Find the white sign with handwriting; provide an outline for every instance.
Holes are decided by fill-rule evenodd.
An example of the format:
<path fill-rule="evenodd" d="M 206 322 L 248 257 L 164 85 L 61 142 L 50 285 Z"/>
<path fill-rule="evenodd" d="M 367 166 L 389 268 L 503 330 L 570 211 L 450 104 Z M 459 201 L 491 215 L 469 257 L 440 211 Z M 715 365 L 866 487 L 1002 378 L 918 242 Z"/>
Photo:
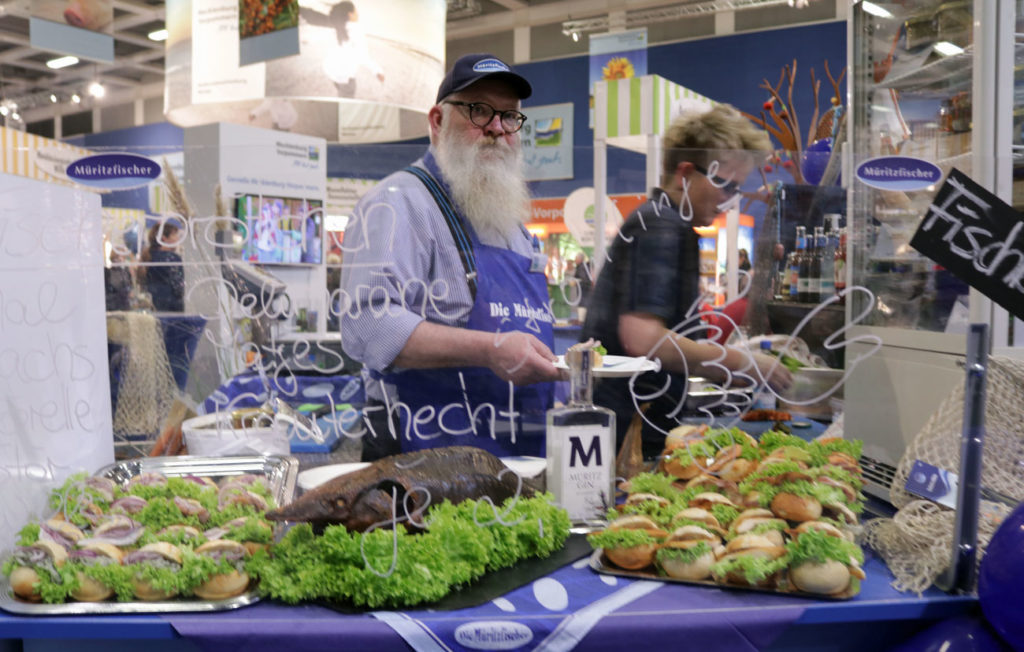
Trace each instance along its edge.
<path fill-rule="evenodd" d="M 0 291 L 0 454 L 0 548 L 14 541 L 14 533 L 33 518 L 46 515 L 45 503 L 49 488 L 79 470 L 93 471 L 113 461 L 113 456 L 105 313 L 100 196 L 91 193 L 0 173 L 0 267 L 4 272 Z"/>

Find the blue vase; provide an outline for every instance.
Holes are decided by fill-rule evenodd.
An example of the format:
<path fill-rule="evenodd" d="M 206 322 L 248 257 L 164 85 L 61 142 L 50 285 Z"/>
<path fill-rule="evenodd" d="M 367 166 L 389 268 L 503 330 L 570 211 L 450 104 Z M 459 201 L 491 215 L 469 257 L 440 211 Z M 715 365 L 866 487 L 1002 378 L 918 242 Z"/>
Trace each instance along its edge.
<path fill-rule="evenodd" d="M 803 152 L 801 158 L 801 171 L 806 184 L 818 185 L 824 175 L 833 147 L 833 140 L 830 136 L 813 142 Z"/>
<path fill-rule="evenodd" d="M 1021 606 L 1024 602 L 1024 503 L 1021 503 L 1001 524 L 991 539 L 980 567 L 978 593 L 981 606 L 986 619 L 1004 640 L 1017 650 L 1024 650 L 1024 618 L 1021 614 Z"/>

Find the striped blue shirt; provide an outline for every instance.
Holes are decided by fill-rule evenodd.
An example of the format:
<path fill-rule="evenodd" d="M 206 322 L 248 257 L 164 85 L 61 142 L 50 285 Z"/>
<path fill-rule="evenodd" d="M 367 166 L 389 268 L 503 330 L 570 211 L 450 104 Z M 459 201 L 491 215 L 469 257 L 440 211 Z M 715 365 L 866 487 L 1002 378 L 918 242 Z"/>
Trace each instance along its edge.
<path fill-rule="evenodd" d="M 435 201 L 421 181 L 408 172 L 397 172 L 385 178 L 359 201 L 345 230 L 339 307 L 342 346 L 347 355 L 363 363 L 365 368 L 379 372 L 391 371 L 393 362 L 418 324 L 423 320 L 459 328 L 466 324 L 473 303 L 462 262 L 448 227 Z M 484 240 L 484 244 L 508 248 L 527 257 L 532 253 L 531 243 L 524 230 L 518 229 L 506 239 L 498 242 Z M 381 398 L 380 390 L 368 382 L 367 397 Z M 421 159 L 416 165 L 424 168 Z"/>

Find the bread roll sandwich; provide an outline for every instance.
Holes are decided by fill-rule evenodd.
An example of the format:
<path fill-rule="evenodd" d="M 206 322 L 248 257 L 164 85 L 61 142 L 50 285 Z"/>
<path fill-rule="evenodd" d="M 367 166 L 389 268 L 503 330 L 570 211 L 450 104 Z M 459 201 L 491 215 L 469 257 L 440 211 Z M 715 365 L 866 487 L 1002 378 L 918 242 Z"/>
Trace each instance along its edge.
<path fill-rule="evenodd" d="M 39 540 L 29 546 L 20 547 L 15 550 L 12 557 L 13 568 L 10 573 L 9 581 L 16 596 L 20 599 L 35 602 L 43 600 L 42 584 L 47 581 L 59 584 L 64 581 L 58 570 L 64 566 L 68 558 L 68 552 L 59 544 L 50 540 Z"/>
<path fill-rule="evenodd" d="M 830 530 L 823 528 L 808 528 L 787 544 L 787 552 L 790 562 L 789 580 L 796 589 L 810 593 L 835 596 L 849 592 L 856 593 L 856 583 L 865 577 L 860 565 L 863 561 L 863 553 L 859 546 L 841 536 L 835 536 Z"/>
<path fill-rule="evenodd" d="M 711 567 L 716 559 L 716 551 L 720 545 L 720 539 L 715 533 L 695 525 L 685 525 L 675 530 L 668 536 L 656 555 L 657 563 L 668 576 L 677 579 L 695 581 L 706 580 L 711 574 Z"/>
<path fill-rule="evenodd" d="M 122 563 L 131 567 L 133 572 L 132 585 L 136 598 L 145 601 L 157 601 L 166 600 L 179 594 L 184 579 L 181 572 L 183 563 L 181 550 L 175 545 L 165 542 L 154 542 L 124 556 Z"/>
<path fill-rule="evenodd" d="M 621 517 L 611 522 L 604 531 L 588 535 L 588 540 L 593 547 L 603 549 L 606 557 L 615 565 L 628 570 L 638 570 L 650 566 L 654 561 L 656 553 L 662 541 L 668 535 L 652 519 L 646 516 L 634 514 Z"/>
<path fill-rule="evenodd" d="M 591 338 L 585 342 L 581 342 L 569 347 L 565 354 L 565 361 L 567 366 L 571 368 L 582 366 L 582 353 L 589 350 L 591 357 L 591 369 L 596 369 L 603 366 L 603 358 L 606 351 L 600 342 Z"/>
<path fill-rule="evenodd" d="M 79 601 L 96 602 L 108 599 L 114 594 L 115 590 L 110 581 L 103 581 L 93 576 L 98 574 L 97 569 L 110 566 L 116 566 L 119 570 L 123 554 L 121 550 L 109 543 L 86 543 L 81 548 L 71 551 L 69 556 L 79 569 L 76 573 L 78 587 L 69 593 L 72 598 Z"/>
<path fill-rule="evenodd" d="M 205 543 L 197 548 L 195 552 L 199 556 L 209 559 L 216 563 L 217 569 L 207 580 L 195 588 L 194 592 L 197 597 L 207 600 L 224 600 L 241 594 L 247 589 L 250 579 L 244 568 L 244 561 L 247 553 L 245 547 L 241 543 L 228 539 L 218 539 Z"/>

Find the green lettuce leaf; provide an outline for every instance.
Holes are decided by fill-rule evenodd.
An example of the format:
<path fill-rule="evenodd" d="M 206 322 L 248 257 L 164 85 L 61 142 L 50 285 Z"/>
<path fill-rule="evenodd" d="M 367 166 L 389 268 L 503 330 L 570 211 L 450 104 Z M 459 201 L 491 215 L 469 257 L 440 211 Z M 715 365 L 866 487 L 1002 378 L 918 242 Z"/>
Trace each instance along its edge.
<path fill-rule="evenodd" d="M 775 573 L 787 567 L 788 561 L 785 555 L 773 560 L 753 555 L 741 555 L 716 562 L 711 566 L 712 574 L 722 582 L 730 573 L 738 572 L 749 584 L 755 584 L 769 577 Z"/>
<path fill-rule="evenodd" d="M 789 542 L 787 546 L 787 553 L 792 565 L 808 562 L 820 563 L 831 560 L 849 564 L 851 558 L 857 560 L 858 564 L 863 563 L 864 559 L 863 552 L 857 544 L 828 534 L 821 530 L 810 529 Z"/>
<path fill-rule="evenodd" d="M 587 536 L 588 541 L 593 548 L 598 549 L 630 548 L 630 547 L 660 543 L 659 539 L 646 531 L 637 529 L 607 529 L 600 532 L 593 533 Z"/>
<path fill-rule="evenodd" d="M 724 529 L 738 516 L 740 512 L 737 508 L 726 505 L 715 504 L 711 507 L 710 511 Z"/>
<path fill-rule="evenodd" d="M 660 548 L 656 554 L 656 560 L 660 563 L 667 561 L 677 561 L 683 563 L 692 563 L 712 550 L 710 542 L 702 541 L 696 545 L 688 548 L 680 548 L 666 547 Z"/>
<path fill-rule="evenodd" d="M 22 546 L 29 546 L 38 541 L 41 528 L 39 524 L 34 522 L 26 524 L 18 533 L 17 545 Z"/>
<path fill-rule="evenodd" d="M 76 569 L 84 575 L 98 581 L 114 591 L 117 601 L 129 601 L 134 600 L 132 581 L 133 574 L 131 569 L 116 563 L 106 565 L 94 564 L 75 564 Z"/>
<path fill-rule="evenodd" d="M 552 505 L 549 493 L 527 499 L 511 499 L 497 508 L 484 501 L 465 501 L 456 506 L 447 501 L 431 508 L 426 518 L 426 530 L 400 525 L 393 530 L 380 529 L 365 533 L 348 532 L 343 526 L 329 526 L 317 537 L 307 523 L 294 526 L 268 552 L 258 552 L 245 564 L 249 573 L 259 578 L 259 592 L 290 604 L 317 598 L 372 608 L 414 605 L 439 599 L 456 587 L 468 583 L 486 571 L 506 567 L 530 556 L 546 556 L 561 548 L 569 532 L 568 513 Z"/>

